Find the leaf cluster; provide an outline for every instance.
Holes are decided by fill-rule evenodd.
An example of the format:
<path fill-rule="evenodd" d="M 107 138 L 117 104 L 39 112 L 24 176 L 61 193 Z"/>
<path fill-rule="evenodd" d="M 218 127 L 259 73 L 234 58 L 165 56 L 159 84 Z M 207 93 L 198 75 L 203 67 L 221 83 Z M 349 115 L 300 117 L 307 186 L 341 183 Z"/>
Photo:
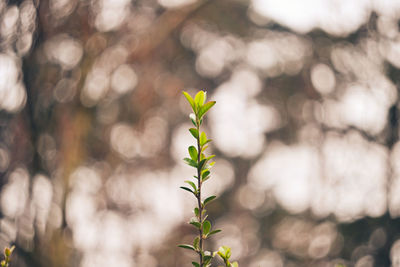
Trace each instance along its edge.
<path fill-rule="evenodd" d="M 224 261 L 226 267 L 238 267 L 238 263 L 236 262 L 230 263 L 229 259 L 231 255 L 231 248 L 230 248 L 226 246 L 221 246 L 217 252 L 216 252 Z"/>

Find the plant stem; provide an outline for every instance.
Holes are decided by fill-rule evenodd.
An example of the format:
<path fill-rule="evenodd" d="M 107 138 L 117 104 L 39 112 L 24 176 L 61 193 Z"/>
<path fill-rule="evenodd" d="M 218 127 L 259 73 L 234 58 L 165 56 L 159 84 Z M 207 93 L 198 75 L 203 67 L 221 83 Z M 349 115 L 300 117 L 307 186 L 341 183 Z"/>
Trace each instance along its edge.
<path fill-rule="evenodd" d="M 201 200 L 201 184 L 202 186 L 201 179 L 201 170 L 200 166 L 201 156 L 200 135 L 200 121 L 201 120 L 197 119 L 197 129 L 198 133 L 197 142 L 198 155 L 197 160 L 198 167 L 197 167 L 198 187 L 198 192 L 197 197 L 199 213 L 199 222 L 202 223 L 202 212 L 203 210 Z M 199 245 L 200 253 L 199 251 L 200 263 L 200 267 L 203 267 L 203 227 L 201 226 L 199 230 Z"/>

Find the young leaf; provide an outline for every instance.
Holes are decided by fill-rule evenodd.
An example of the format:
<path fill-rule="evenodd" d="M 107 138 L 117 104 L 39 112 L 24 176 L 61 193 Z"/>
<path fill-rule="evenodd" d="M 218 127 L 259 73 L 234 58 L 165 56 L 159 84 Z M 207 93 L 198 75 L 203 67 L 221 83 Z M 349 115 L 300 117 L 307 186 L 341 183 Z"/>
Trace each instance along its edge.
<path fill-rule="evenodd" d="M 208 264 L 211 260 L 213 257 L 210 255 L 206 255 L 206 257 L 205 255 L 203 259 L 205 264 Z"/>
<path fill-rule="evenodd" d="M 221 246 L 218 251 L 218 255 L 219 255 L 225 260 L 229 259 L 231 255 L 231 249 L 229 247 L 225 246 Z"/>
<path fill-rule="evenodd" d="M 194 212 L 197 218 L 199 215 L 199 210 L 196 206 L 194 209 Z"/>
<path fill-rule="evenodd" d="M 199 134 L 197 129 L 194 128 L 190 128 L 189 130 L 193 137 L 197 139 Z"/>
<path fill-rule="evenodd" d="M 190 146 L 188 149 L 190 156 L 193 161 L 197 161 L 197 155 L 198 157 L 197 152 L 197 151 L 195 147 L 194 146 Z"/>
<path fill-rule="evenodd" d="M 201 132 L 200 137 L 200 146 L 204 146 L 202 145 L 206 144 L 207 140 L 206 134 L 203 132 Z"/>
<path fill-rule="evenodd" d="M 208 159 L 204 159 L 202 160 L 201 160 L 198 166 L 198 169 L 199 167 L 201 171 L 204 166 L 207 160 Z"/>
<path fill-rule="evenodd" d="M 209 233 L 211 228 L 211 223 L 207 220 L 205 220 L 203 224 L 203 233 L 206 237 Z"/>
<path fill-rule="evenodd" d="M 197 250 L 199 250 L 199 241 L 200 239 L 198 235 L 194 240 L 193 245 L 193 247 Z"/>
<path fill-rule="evenodd" d="M 193 124 L 193 125 L 197 127 L 196 119 L 196 115 L 193 113 L 192 112 L 189 116 L 190 119 Z"/>
<path fill-rule="evenodd" d="M 194 192 L 198 191 L 197 190 L 197 188 L 195 184 L 191 181 L 186 181 L 184 182 L 188 184 L 193 188 Z"/>
<path fill-rule="evenodd" d="M 212 141 L 213 140 L 209 139 L 205 141 L 203 145 L 203 146 L 208 143 Z"/>
<path fill-rule="evenodd" d="M 217 229 L 212 231 L 207 235 L 209 236 L 213 235 L 222 231 L 223 230 Z"/>
<path fill-rule="evenodd" d="M 197 168 L 197 162 L 189 158 L 184 158 L 184 160 L 188 165 L 193 167 L 196 168 Z"/>
<path fill-rule="evenodd" d="M 238 263 L 237 262 L 233 262 L 232 265 L 232 267 L 239 267 Z"/>
<path fill-rule="evenodd" d="M 195 221 L 191 221 L 190 224 L 194 226 L 199 229 L 200 229 L 201 225 L 201 223 Z"/>
<path fill-rule="evenodd" d="M 201 107 L 198 113 L 198 117 L 201 118 L 211 107 L 215 105 L 216 102 L 215 101 L 212 101 L 208 102 Z"/>
<path fill-rule="evenodd" d="M 194 112 L 196 112 L 195 109 L 196 105 L 195 107 L 195 103 L 194 99 L 186 92 L 184 91 L 182 92 L 190 104 Z"/>
<path fill-rule="evenodd" d="M 192 262 L 192 265 L 195 267 L 200 267 L 200 264 L 196 262 Z"/>
<path fill-rule="evenodd" d="M 203 91 L 199 91 L 196 95 L 194 101 L 197 108 L 200 109 L 200 107 L 202 107 L 206 98 L 206 93 Z"/>
<path fill-rule="evenodd" d="M 206 206 L 206 204 L 210 202 L 216 198 L 216 196 L 211 196 L 207 198 L 206 198 L 203 203 L 204 206 Z"/>
<path fill-rule="evenodd" d="M 181 186 L 180 188 L 184 190 L 192 193 L 195 194 L 192 190 L 186 187 Z"/>
<path fill-rule="evenodd" d="M 208 160 L 209 160 L 215 157 L 215 155 L 211 155 L 206 158 Z"/>
<path fill-rule="evenodd" d="M 201 174 L 202 180 L 203 180 L 210 175 L 210 171 L 206 169 L 203 173 L 202 171 L 202 176 Z"/>
<path fill-rule="evenodd" d="M 203 178 L 202 177 L 202 182 L 204 182 L 208 180 L 211 176 L 207 176 Z"/>
<path fill-rule="evenodd" d="M 192 217 L 190 220 L 189 224 L 190 224 L 196 227 L 196 228 L 200 229 L 201 225 L 201 223 L 199 222 L 197 217 Z"/>
<path fill-rule="evenodd" d="M 195 248 L 191 245 L 186 244 L 182 244 L 177 246 L 179 247 L 195 251 Z"/>

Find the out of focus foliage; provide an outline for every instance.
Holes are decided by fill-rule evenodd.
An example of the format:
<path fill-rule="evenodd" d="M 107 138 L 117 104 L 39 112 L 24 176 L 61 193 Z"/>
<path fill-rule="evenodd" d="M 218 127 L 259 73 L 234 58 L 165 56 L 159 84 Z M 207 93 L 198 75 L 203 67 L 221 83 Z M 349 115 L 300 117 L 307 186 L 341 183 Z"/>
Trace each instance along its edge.
<path fill-rule="evenodd" d="M 340 263 L 349 266 L 398 266 L 400 261 L 400 159 L 398 93 L 398 82 L 400 63 L 400 1 L 274 0 L 12 0 L 0 2 L 0 247 L 16 244 L 12 265 L 16 266 L 99 266 L 185 266 L 192 255 L 183 253 L 174 245 L 194 239 L 190 227 L 186 223 L 194 200 L 176 188 L 192 173 L 181 161 L 191 140 L 185 115 L 189 111 L 180 94 L 183 88 L 191 93 L 204 88 L 218 104 L 210 113 L 206 128 L 214 142 L 212 149 L 218 160 L 206 194 L 222 196 L 210 205 L 208 210 L 215 226 L 224 230 L 207 249 L 214 250 L 224 243 L 232 246 L 232 258 L 238 259 L 241 266 L 333 266 Z"/>

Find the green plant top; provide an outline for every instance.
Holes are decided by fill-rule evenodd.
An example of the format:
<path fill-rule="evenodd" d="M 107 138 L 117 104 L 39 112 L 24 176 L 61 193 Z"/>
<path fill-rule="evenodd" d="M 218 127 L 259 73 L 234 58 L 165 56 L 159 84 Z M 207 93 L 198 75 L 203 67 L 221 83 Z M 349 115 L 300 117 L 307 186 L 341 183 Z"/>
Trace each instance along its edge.
<path fill-rule="evenodd" d="M 192 265 L 196 267 L 207 267 L 211 266 L 211 260 L 215 255 L 219 255 L 224 262 L 226 267 L 238 267 L 238 262 L 230 263 L 229 260 L 231 253 L 229 247 L 224 246 L 220 247 L 218 251 L 212 252 L 203 250 L 204 241 L 222 230 L 216 229 L 212 229 L 212 225 L 208 219 L 206 205 L 216 198 L 216 196 L 208 196 L 203 201 L 202 190 L 202 186 L 210 177 L 210 168 L 216 163 L 210 160 L 216 156 L 214 155 L 206 156 L 205 151 L 208 147 L 208 143 L 212 141 L 207 138 L 206 134 L 200 130 L 203 120 L 204 115 L 215 105 L 215 101 L 206 102 L 206 92 L 200 90 L 193 99 L 187 92 L 183 92 L 191 107 L 193 112 L 189 116 L 194 127 L 189 129 L 190 134 L 196 139 L 196 146 L 189 146 L 188 151 L 189 157 L 184 158 L 185 163 L 196 169 L 196 175 L 193 176 L 195 180 L 188 180 L 184 182 L 189 186 L 182 186 L 181 188 L 193 194 L 197 201 L 197 207 L 194 208 L 195 217 L 192 218 L 189 223 L 197 229 L 198 233 L 194 240 L 192 245 L 186 244 L 179 245 L 179 247 L 195 251 L 199 256 L 199 262 L 193 261 Z"/>
<path fill-rule="evenodd" d="M 11 260 L 11 256 L 13 251 L 15 248 L 15 246 L 13 246 L 10 248 L 6 247 L 4 250 L 4 260 L 1 261 L 0 264 L 1 267 L 9 267 L 9 264 Z"/>

